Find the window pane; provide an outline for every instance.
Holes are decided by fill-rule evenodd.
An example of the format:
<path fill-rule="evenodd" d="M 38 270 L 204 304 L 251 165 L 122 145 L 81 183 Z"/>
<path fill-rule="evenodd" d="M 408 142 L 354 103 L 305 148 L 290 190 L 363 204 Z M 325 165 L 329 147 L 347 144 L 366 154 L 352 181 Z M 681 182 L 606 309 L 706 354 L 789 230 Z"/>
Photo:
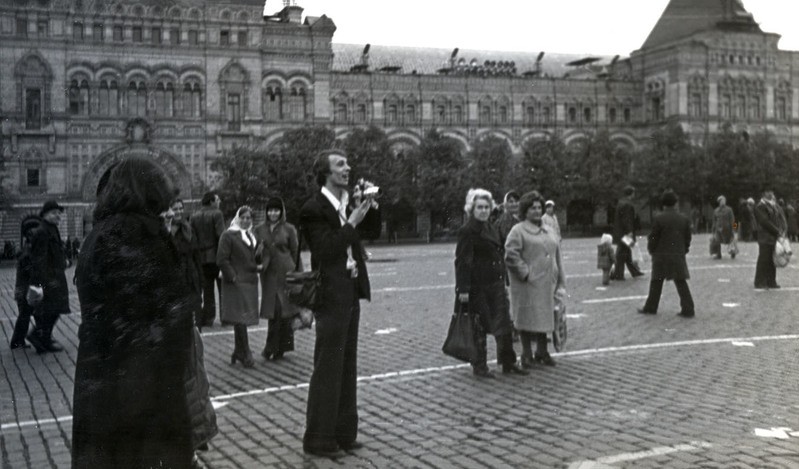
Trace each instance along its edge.
<path fill-rule="evenodd" d="M 114 26 L 113 31 L 113 40 L 117 42 L 119 42 L 123 41 L 124 36 L 123 35 L 123 27 L 121 26 Z"/>
<path fill-rule="evenodd" d="M 221 32 L 220 30 L 220 45 L 221 45 L 225 46 L 230 44 L 230 31 L 226 30 L 222 30 Z"/>
<path fill-rule="evenodd" d="M 49 22 L 46 20 L 39 20 L 37 23 L 37 32 L 39 37 L 47 37 L 49 34 Z"/>
<path fill-rule="evenodd" d="M 27 169 L 27 187 L 38 187 L 40 184 L 40 173 L 39 169 Z"/>
<path fill-rule="evenodd" d="M 82 40 L 84 36 L 83 24 L 79 22 L 75 22 L 74 24 L 73 22 L 73 39 L 76 40 Z"/>
<path fill-rule="evenodd" d="M 190 45 L 198 45 L 198 32 L 195 30 L 189 30 L 188 33 L 188 41 Z"/>
<path fill-rule="evenodd" d="M 238 45 L 241 47 L 246 47 L 248 44 L 248 36 L 247 31 L 239 31 L 238 34 Z"/>
<path fill-rule="evenodd" d="M 170 32 L 170 42 L 172 45 L 176 45 L 180 44 L 180 33 L 179 29 L 172 29 Z"/>
<path fill-rule="evenodd" d="M 26 129 L 39 129 L 41 126 L 41 90 L 37 88 L 38 89 L 26 89 Z"/>
<path fill-rule="evenodd" d="M 151 35 L 152 43 L 157 44 L 161 44 L 162 42 L 162 33 L 161 28 L 152 28 L 152 33 Z"/>
<path fill-rule="evenodd" d="M 28 33 L 28 23 L 27 18 L 16 18 L 16 35 L 20 37 L 27 37 Z"/>
<path fill-rule="evenodd" d="M 133 41 L 136 42 L 142 42 L 143 38 L 142 33 L 142 28 L 140 27 L 133 27 L 132 30 Z"/>
<path fill-rule="evenodd" d="M 96 42 L 102 42 L 104 39 L 104 26 L 101 24 L 94 24 L 93 29 L 93 40 Z"/>

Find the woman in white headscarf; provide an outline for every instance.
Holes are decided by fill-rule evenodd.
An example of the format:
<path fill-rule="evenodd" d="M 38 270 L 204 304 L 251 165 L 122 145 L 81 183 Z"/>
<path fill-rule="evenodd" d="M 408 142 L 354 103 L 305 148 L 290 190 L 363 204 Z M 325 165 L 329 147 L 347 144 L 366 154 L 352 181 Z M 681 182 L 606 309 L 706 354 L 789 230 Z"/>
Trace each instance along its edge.
<path fill-rule="evenodd" d="M 240 361 L 245 368 L 251 368 L 254 364 L 248 340 L 247 326 L 257 325 L 259 321 L 258 288 L 258 273 L 260 268 L 256 261 L 257 240 L 252 231 L 252 210 L 247 206 L 242 206 L 237 212 L 228 230 L 224 232 L 220 238 L 217 254 L 217 264 L 221 271 L 223 279 L 222 283 L 220 316 L 223 324 L 230 324 L 234 326 L 235 347 L 231 359 L 231 364 Z"/>

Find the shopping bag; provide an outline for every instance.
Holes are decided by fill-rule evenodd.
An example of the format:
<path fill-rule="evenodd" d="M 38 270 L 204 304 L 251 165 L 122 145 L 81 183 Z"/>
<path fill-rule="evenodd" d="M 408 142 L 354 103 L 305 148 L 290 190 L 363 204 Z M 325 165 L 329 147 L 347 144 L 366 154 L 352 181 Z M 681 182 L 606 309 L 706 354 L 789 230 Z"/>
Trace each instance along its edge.
<path fill-rule="evenodd" d="M 566 317 L 566 306 L 565 301 L 566 293 L 564 288 L 557 288 L 555 295 L 555 306 L 554 310 L 555 320 L 555 328 L 553 332 L 553 345 L 556 351 L 560 352 L 565 349 L 565 346 L 568 336 Z"/>
<path fill-rule="evenodd" d="M 632 261 L 636 266 L 640 268 L 643 263 L 643 256 L 642 252 L 640 248 L 640 243 L 637 243 L 631 247 L 631 251 Z"/>
<path fill-rule="evenodd" d="M 717 256 L 721 254 L 721 244 L 717 234 L 715 233 L 710 236 L 709 242 L 709 250 L 711 256 Z"/>
<path fill-rule="evenodd" d="M 778 238 L 776 243 L 773 257 L 774 263 L 776 267 L 786 267 L 791 259 L 792 254 L 792 250 L 789 242 L 786 237 L 783 236 Z"/>
<path fill-rule="evenodd" d="M 442 349 L 443 353 L 459 360 L 467 362 L 475 362 L 478 358 L 477 336 L 479 324 L 477 323 L 478 319 L 468 311 L 468 304 L 459 301 L 451 318 L 447 336 Z"/>

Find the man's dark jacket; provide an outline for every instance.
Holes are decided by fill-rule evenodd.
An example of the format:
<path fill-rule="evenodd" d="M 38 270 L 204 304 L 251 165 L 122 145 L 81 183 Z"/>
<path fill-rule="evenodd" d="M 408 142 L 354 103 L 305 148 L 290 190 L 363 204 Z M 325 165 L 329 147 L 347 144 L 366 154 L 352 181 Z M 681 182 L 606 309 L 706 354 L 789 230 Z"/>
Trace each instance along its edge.
<path fill-rule="evenodd" d="M 65 270 L 67 266 L 67 260 L 65 248 L 60 236 L 58 227 L 44 220 L 39 227 L 34 230 L 32 237 L 30 260 L 31 265 L 30 272 L 30 285 L 38 285 L 42 287 L 44 296 L 40 306 L 41 313 L 60 314 L 70 313 L 69 300 L 69 293 Z"/>
<path fill-rule="evenodd" d="M 322 295 L 320 304 L 324 311 L 351 307 L 355 301 L 351 287 L 346 288 L 350 277 L 346 267 L 347 257 L 347 247 L 351 248 L 352 255 L 358 270 L 358 298 L 370 300 L 370 286 L 361 243 L 362 236 L 366 239 L 373 239 L 379 236 L 381 228 L 379 212 L 371 208 L 357 229 L 346 223 L 342 226 L 339 215 L 325 196 L 320 192 L 305 203 L 301 210 L 300 219 L 300 227 L 311 248 L 311 265 L 313 270 L 320 270 L 322 279 Z"/>
<path fill-rule="evenodd" d="M 759 227 L 758 234 L 758 243 L 770 245 L 775 245 L 778 237 L 786 233 L 787 225 L 784 213 L 777 203 L 768 203 L 761 200 L 756 206 L 754 212 Z"/>
<path fill-rule="evenodd" d="M 652 230 L 648 238 L 647 248 L 652 258 L 652 279 L 682 280 L 690 278 L 685 256 L 689 250 L 692 237 L 691 233 L 690 220 L 679 212 L 673 207 L 666 207 L 663 212 L 656 216 L 653 223 Z"/>
<path fill-rule="evenodd" d="M 196 243 L 199 254 L 201 264 L 215 264 L 219 240 L 225 229 L 224 219 L 221 211 L 213 206 L 204 206 L 191 216 L 190 223 L 193 232 L 196 238 Z"/>
<path fill-rule="evenodd" d="M 625 197 L 618 202 L 615 213 L 614 234 L 614 238 L 613 242 L 616 244 L 620 243 L 623 236 L 631 232 L 635 237 L 635 209 L 630 199 Z"/>

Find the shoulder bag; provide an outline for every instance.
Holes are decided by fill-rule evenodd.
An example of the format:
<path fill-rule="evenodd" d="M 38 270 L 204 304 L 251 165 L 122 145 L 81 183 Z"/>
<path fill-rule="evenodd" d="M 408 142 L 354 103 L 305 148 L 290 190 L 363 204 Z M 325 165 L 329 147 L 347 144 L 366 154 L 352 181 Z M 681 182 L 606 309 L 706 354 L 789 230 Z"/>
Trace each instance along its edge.
<path fill-rule="evenodd" d="M 443 353 L 459 360 L 467 362 L 475 362 L 478 358 L 477 336 L 479 324 L 474 314 L 470 314 L 467 303 L 460 302 L 456 299 L 457 304 L 451 319 L 447 336 L 442 349 Z"/>
<path fill-rule="evenodd" d="M 321 274 L 319 270 L 300 271 L 296 271 L 286 273 L 285 286 L 285 295 L 294 313 L 286 317 L 298 316 L 306 319 L 313 316 L 306 313 L 308 311 L 315 311 L 319 305 L 321 294 Z M 298 236 L 298 242 L 297 255 L 295 261 L 295 267 L 300 265 L 301 257 L 302 241 L 303 237 L 301 232 Z M 303 320 L 299 328 L 310 327 L 310 322 L 306 327 L 302 326 L 308 321 Z M 305 314 L 301 313 L 306 310 Z"/>

